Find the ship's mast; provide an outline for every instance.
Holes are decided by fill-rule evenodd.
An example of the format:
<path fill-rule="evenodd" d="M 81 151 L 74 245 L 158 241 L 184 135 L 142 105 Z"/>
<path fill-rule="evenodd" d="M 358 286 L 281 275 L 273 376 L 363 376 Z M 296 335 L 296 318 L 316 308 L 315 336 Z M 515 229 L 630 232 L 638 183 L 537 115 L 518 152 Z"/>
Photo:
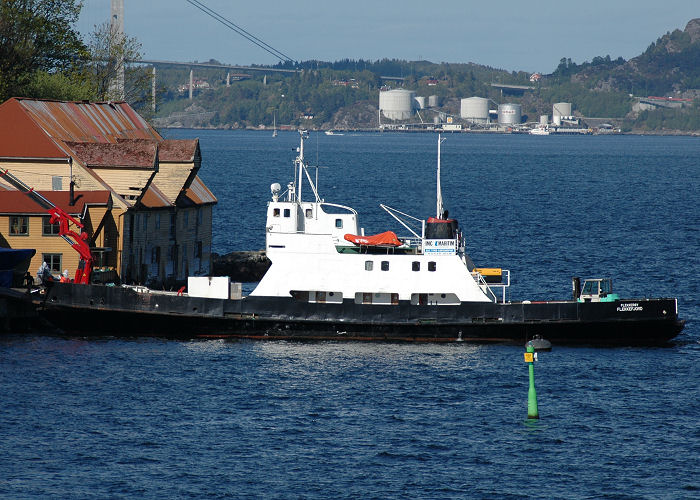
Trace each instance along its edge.
<path fill-rule="evenodd" d="M 297 198 L 297 202 L 301 204 L 302 198 L 303 171 L 304 169 L 304 141 L 307 136 L 305 130 L 300 130 L 300 139 L 299 154 L 297 158 L 298 166 Z"/>
<path fill-rule="evenodd" d="M 295 161 L 295 166 L 298 167 L 298 174 L 295 170 L 295 179 L 294 181 L 295 185 L 296 199 L 297 203 L 302 203 L 302 187 L 304 174 L 308 181 L 316 202 L 321 202 L 316 186 L 318 181 L 314 182 L 308 172 L 304 156 L 304 142 L 308 137 L 308 132 L 305 130 L 300 130 L 300 145 L 298 149 L 299 153 Z"/>
<path fill-rule="evenodd" d="M 443 213 L 443 203 L 441 189 L 441 143 L 445 140 L 441 138 L 441 134 L 438 134 L 438 141 L 437 164 L 437 190 L 436 201 L 437 199 L 436 208 L 436 218 L 441 220 Z"/>

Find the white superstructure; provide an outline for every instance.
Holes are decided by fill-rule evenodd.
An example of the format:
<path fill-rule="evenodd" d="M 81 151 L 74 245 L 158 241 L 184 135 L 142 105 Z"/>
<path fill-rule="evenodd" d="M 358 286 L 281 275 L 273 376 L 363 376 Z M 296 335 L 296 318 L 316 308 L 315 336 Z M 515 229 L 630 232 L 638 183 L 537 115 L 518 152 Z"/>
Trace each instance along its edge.
<path fill-rule="evenodd" d="M 381 205 L 413 235 L 391 244 L 355 244 L 372 238 L 361 235 L 357 212 L 349 207 L 325 202 L 319 195 L 304 160 L 304 141 L 308 134 L 302 130 L 298 156 L 295 161 L 295 178 L 282 194 L 280 183 L 271 184 L 272 198 L 268 203 L 266 230 L 266 251 L 272 265 L 250 296 L 290 297 L 309 302 L 341 302 L 346 299 L 365 304 L 396 304 L 400 301 L 409 301 L 413 304 L 458 304 L 462 302 L 487 302 L 497 300 L 464 251 L 464 242 L 456 222 L 443 214 L 438 172 L 437 217 L 424 221 Z M 302 200 L 302 186 L 308 186 L 310 201 Z M 445 235 L 434 231 L 435 224 L 448 231 Z"/>

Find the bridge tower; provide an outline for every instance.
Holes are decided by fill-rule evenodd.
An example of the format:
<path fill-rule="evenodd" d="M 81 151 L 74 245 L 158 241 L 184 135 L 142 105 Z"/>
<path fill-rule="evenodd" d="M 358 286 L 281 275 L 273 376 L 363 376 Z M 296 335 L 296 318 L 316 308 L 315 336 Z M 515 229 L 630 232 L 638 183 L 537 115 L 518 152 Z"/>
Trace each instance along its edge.
<path fill-rule="evenodd" d="M 110 20 L 111 38 L 113 42 L 121 43 L 124 39 L 124 0 L 111 0 L 111 11 Z M 119 54 L 119 60 L 115 61 L 116 69 L 116 74 L 114 78 L 110 83 L 110 93 L 111 98 L 121 100 L 125 99 L 125 81 L 123 52 Z"/>

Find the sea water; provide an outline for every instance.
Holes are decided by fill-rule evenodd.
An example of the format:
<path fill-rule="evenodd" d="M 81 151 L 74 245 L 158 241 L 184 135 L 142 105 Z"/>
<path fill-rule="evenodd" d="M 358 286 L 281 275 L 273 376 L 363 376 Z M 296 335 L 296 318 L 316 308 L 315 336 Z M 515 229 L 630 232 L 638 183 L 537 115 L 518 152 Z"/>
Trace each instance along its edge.
<path fill-rule="evenodd" d="M 700 498 L 700 326 L 700 207 L 700 139 L 683 137 L 591 136 L 583 137 L 453 134 L 442 144 L 443 198 L 451 216 L 458 218 L 475 264 L 512 270 L 511 300 L 567 299 L 571 277 L 613 277 L 615 292 L 624 297 L 678 297 L 680 317 L 689 320 L 683 333 L 668 348 L 554 348 L 535 364 L 540 420 L 527 422 L 527 370 L 520 347 L 493 345 L 412 345 L 383 343 L 194 341 L 6 335 L 0 339 L 0 498 Z M 365 233 L 406 232 L 378 207 L 380 202 L 422 218 L 435 214 L 436 134 L 364 134 L 333 136 L 312 133 L 305 150 L 323 199 L 357 208 Z M 203 160 L 200 175 L 220 201 L 214 211 L 214 252 L 264 248 L 265 207 L 271 183 L 291 181 L 298 133 L 282 132 L 274 139 L 266 132 L 167 130 L 168 138 L 199 137 Z"/>

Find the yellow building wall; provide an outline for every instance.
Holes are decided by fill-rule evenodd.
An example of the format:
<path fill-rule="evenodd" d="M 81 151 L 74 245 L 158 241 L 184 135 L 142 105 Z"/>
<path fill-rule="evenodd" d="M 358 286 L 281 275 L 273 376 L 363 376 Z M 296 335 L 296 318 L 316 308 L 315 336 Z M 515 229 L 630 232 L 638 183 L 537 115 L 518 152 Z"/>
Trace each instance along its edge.
<path fill-rule="evenodd" d="M 160 162 L 159 166 L 159 170 L 153 181 L 169 200 L 175 200 L 178 196 L 191 172 L 194 167 L 194 163 L 166 163 Z"/>
<path fill-rule="evenodd" d="M 10 215 L 0 215 L 0 246 L 18 249 L 23 248 L 35 249 L 36 253 L 31 261 L 29 269 L 33 276 L 43 262 L 43 254 L 61 254 L 61 271 L 68 269 L 70 278 L 73 278 L 79 263 L 80 255 L 68 242 L 58 235 L 43 235 L 43 220 L 45 216 L 41 214 L 17 214 L 28 217 L 28 235 L 10 235 Z M 121 244 L 113 211 L 109 211 L 103 206 L 88 207 L 87 214 L 83 222 L 88 235 L 92 236 L 105 215 L 105 224 L 93 246 L 112 247 L 113 251 L 106 255 L 104 266 L 118 268 L 117 249 Z M 72 225 L 71 229 L 80 234 L 80 229 Z"/>
<path fill-rule="evenodd" d="M 53 177 L 61 177 L 62 181 L 61 191 L 68 191 L 70 187 L 70 182 L 71 168 L 67 161 L 43 161 L 27 160 L 25 161 L 4 161 L 0 162 L 3 170 L 7 169 L 12 174 L 24 183 L 38 191 L 48 191 L 53 190 Z M 75 189 L 91 191 L 96 190 L 105 190 L 106 188 L 98 182 L 78 163 L 74 161 L 72 171 L 76 184 Z"/>
<path fill-rule="evenodd" d="M 61 271 L 68 269 L 70 278 L 74 276 L 79 260 L 79 254 L 64 239 L 57 235 L 42 235 L 43 220 L 44 216 L 39 214 L 28 215 L 28 235 L 9 235 L 9 229 L 10 215 L 0 215 L 0 244 L 17 249 L 35 249 L 36 253 L 30 264 L 29 271 L 34 277 L 43 261 L 43 254 L 49 253 L 54 254 L 61 254 Z M 54 274 L 58 274 L 59 270 L 54 270 Z"/>
<path fill-rule="evenodd" d="M 143 189 L 155 173 L 154 169 L 116 168 L 93 168 L 93 171 L 104 181 L 118 194 L 128 200 L 134 200 L 141 195 Z"/>

